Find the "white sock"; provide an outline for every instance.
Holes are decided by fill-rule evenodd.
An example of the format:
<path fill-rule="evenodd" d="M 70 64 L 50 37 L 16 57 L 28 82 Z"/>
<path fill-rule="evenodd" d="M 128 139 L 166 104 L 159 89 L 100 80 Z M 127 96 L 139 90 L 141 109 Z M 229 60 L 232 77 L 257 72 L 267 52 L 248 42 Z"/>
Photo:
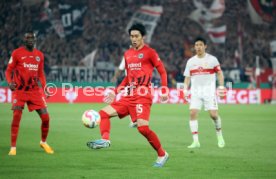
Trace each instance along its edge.
<path fill-rule="evenodd" d="M 40 144 L 46 144 L 48 142 L 44 141 L 46 142 L 40 141 Z"/>
<path fill-rule="evenodd" d="M 222 134 L 222 129 L 221 131 L 222 124 L 221 123 L 221 119 L 219 116 L 217 120 L 213 120 L 216 130 L 216 132 L 217 136 L 223 135 Z"/>
<path fill-rule="evenodd" d="M 16 147 L 11 147 L 11 149 L 16 149 Z"/>
<path fill-rule="evenodd" d="M 193 137 L 193 141 L 196 142 L 198 142 L 199 141 L 198 136 L 198 121 L 196 120 L 190 120 L 189 123 L 191 132 Z"/>

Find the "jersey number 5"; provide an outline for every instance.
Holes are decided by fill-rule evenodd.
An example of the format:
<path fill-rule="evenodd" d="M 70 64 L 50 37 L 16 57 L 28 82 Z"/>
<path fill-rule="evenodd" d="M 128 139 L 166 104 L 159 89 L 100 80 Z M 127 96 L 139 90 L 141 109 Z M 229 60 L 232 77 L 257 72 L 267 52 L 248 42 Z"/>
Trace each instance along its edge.
<path fill-rule="evenodd" d="M 143 112 L 143 107 L 142 109 L 143 105 L 141 104 L 137 104 L 136 107 L 136 111 L 139 115 L 140 114 Z"/>

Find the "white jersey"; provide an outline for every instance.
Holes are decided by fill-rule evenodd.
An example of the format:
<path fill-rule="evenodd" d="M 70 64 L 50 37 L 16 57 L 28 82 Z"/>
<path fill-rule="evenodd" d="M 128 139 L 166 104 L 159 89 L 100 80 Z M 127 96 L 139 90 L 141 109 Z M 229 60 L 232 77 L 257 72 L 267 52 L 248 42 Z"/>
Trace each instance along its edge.
<path fill-rule="evenodd" d="M 190 77 L 191 79 L 191 95 L 194 96 L 194 95 L 198 97 L 210 97 L 214 95 L 215 95 L 216 89 L 216 73 L 221 70 L 220 65 L 216 57 L 213 56 L 207 53 L 206 53 L 204 57 L 200 58 L 196 55 L 190 58 L 187 63 L 184 73 L 184 76 Z"/>

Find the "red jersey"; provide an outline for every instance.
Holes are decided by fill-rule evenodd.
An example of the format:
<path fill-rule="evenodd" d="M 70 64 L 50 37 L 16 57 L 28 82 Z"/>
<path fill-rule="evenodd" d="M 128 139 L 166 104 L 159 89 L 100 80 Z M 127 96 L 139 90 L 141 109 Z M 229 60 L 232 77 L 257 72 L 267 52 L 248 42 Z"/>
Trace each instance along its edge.
<path fill-rule="evenodd" d="M 141 49 L 137 50 L 131 48 L 125 52 L 124 56 L 125 62 L 125 66 L 127 73 L 128 85 L 133 86 L 150 86 L 151 82 L 152 74 L 155 67 L 162 63 L 156 51 L 145 44 Z"/>
<path fill-rule="evenodd" d="M 39 79 L 43 88 L 44 88 L 46 84 L 46 81 L 44 73 L 44 56 L 42 52 L 34 48 L 33 51 L 28 51 L 25 47 L 21 47 L 19 48 L 14 50 L 8 64 L 6 72 L 6 78 L 8 83 L 15 82 L 17 86 L 16 85 L 16 90 L 30 91 L 33 90 L 39 90 L 38 81 Z"/>

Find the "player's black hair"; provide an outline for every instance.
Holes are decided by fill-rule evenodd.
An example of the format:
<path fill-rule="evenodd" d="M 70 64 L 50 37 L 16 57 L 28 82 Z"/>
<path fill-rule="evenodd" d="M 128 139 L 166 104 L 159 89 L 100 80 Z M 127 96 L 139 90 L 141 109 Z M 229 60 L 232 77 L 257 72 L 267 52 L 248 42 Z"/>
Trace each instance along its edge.
<path fill-rule="evenodd" d="M 142 36 L 145 36 L 146 34 L 146 29 L 144 25 L 140 23 L 135 23 L 137 24 L 134 24 L 130 27 L 128 31 L 129 35 L 130 35 L 132 30 L 136 30 L 140 32 Z"/>
<path fill-rule="evenodd" d="M 196 39 L 195 37 L 194 44 L 198 41 L 200 41 L 204 43 L 204 45 L 207 45 L 207 42 L 205 38 L 201 37 L 197 37 Z"/>
<path fill-rule="evenodd" d="M 37 35 L 33 32 L 35 31 L 29 30 L 24 32 L 24 36 L 27 34 L 34 34 L 35 37 Z"/>

